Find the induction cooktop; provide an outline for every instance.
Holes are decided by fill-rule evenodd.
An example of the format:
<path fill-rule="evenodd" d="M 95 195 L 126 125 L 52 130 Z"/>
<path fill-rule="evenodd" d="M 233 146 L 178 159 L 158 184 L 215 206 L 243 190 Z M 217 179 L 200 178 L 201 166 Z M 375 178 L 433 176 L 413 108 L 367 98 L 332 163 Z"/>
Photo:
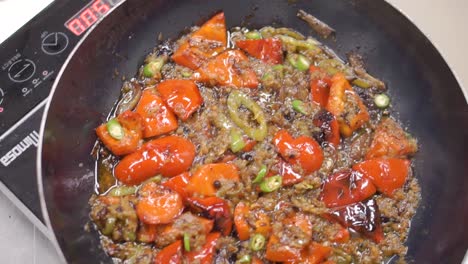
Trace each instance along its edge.
<path fill-rule="evenodd" d="M 6 194 L 13 202 L 40 230 L 47 234 L 47 230 L 42 216 L 38 193 L 36 171 L 36 155 L 39 138 L 40 125 L 44 108 L 57 75 L 61 68 L 76 45 L 78 45 L 85 32 L 98 22 L 109 13 L 123 0 L 62 0 L 54 1 L 4 42 L 0 44 L 0 190 Z"/>

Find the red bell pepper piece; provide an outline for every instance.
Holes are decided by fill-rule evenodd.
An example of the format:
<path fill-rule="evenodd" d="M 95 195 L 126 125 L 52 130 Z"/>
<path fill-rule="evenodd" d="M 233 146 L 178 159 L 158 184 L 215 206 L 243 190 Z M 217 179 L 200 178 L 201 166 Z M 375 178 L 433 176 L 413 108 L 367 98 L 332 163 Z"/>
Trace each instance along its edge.
<path fill-rule="evenodd" d="M 327 215 L 337 221 L 344 227 L 348 227 L 365 236 L 373 240 L 378 244 L 383 238 L 383 231 L 381 226 L 380 213 L 379 209 L 374 199 L 369 199 L 369 200 L 353 204 L 347 206 L 334 209 Z"/>
<path fill-rule="evenodd" d="M 305 174 L 309 174 L 317 170 L 321 167 L 323 160 L 323 154 L 322 150 L 317 142 L 313 139 L 305 136 L 301 136 L 295 139 L 285 130 L 281 130 L 275 134 L 273 141 L 281 156 L 287 161 L 292 164 L 299 164 L 302 168 Z"/>
<path fill-rule="evenodd" d="M 247 40 L 240 40 L 236 42 L 237 47 L 245 51 L 252 56 L 263 61 L 263 62 L 273 64 L 281 64 L 283 61 L 283 57 L 282 44 L 281 40 L 274 38 L 267 38 L 269 39 Z"/>
<path fill-rule="evenodd" d="M 161 96 L 164 101 L 179 118 L 184 121 L 188 119 L 201 105 L 203 103 L 203 99 L 196 84 L 190 80 L 167 80 L 160 83 L 157 87 L 157 89 Z"/>
<path fill-rule="evenodd" d="M 417 141 L 413 138 L 409 137 L 397 122 L 390 118 L 386 118 L 380 122 L 376 129 L 373 140 L 367 154 L 366 155 L 366 159 L 379 158 L 379 157 L 396 158 L 405 158 L 417 152 Z"/>
<path fill-rule="evenodd" d="M 303 250 L 298 260 L 288 261 L 284 262 L 284 264 L 320 264 L 330 255 L 332 251 L 332 247 L 325 246 L 315 242 L 313 242 Z"/>
<path fill-rule="evenodd" d="M 229 235 L 232 230 L 233 221 L 233 217 L 231 213 L 229 204 L 224 200 L 220 198 L 216 197 L 200 198 L 192 197 L 187 198 L 188 202 L 193 209 L 200 212 L 206 217 L 215 220 L 215 227 L 222 232 L 223 235 Z"/>
<path fill-rule="evenodd" d="M 171 58 L 178 64 L 196 70 L 206 62 L 210 58 L 220 53 L 226 49 L 227 43 L 227 34 L 224 13 L 222 12 L 213 17 L 204 24 L 183 42 L 181 43 L 179 47 Z"/>
<path fill-rule="evenodd" d="M 234 222 L 237 233 L 240 240 L 245 240 L 249 239 L 250 235 L 250 230 L 249 225 L 246 218 L 248 217 L 250 210 L 248 205 L 243 202 L 239 202 L 236 206 L 234 212 Z"/>
<path fill-rule="evenodd" d="M 364 124 L 369 121 L 370 117 L 366 107 L 359 96 L 355 92 L 345 77 L 341 72 L 332 77 L 332 85 L 330 88 L 330 92 L 326 108 L 330 112 L 338 119 L 341 134 L 345 137 L 351 136 L 354 131 L 358 129 Z"/>
<path fill-rule="evenodd" d="M 137 151 L 124 157 L 117 165 L 114 170 L 114 175 L 118 180 L 127 185 L 136 185 L 155 175 L 161 174 L 167 177 L 175 176 L 187 170 L 191 166 L 195 156 L 195 146 L 187 139 L 177 136 L 169 136 L 150 141 L 145 144 Z"/>
<path fill-rule="evenodd" d="M 190 174 L 189 172 L 185 172 L 169 179 L 163 183 L 162 184 L 162 185 L 171 189 L 180 194 L 184 201 L 185 201 L 188 196 L 187 188 L 190 178 Z"/>
<path fill-rule="evenodd" d="M 311 95 L 312 101 L 322 107 L 326 107 L 330 91 L 330 87 L 332 83 L 329 75 L 323 70 L 313 65 L 309 68 L 310 78 L 310 85 Z"/>
<path fill-rule="evenodd" d="M 166 247 L 157 254 L 155 258 L 155 264 L 181 264 L 182 262 L 182 242 L 179 240 Z"/>
<path fill-rule="evenodd" d="M 207 196 L 215 196 L 217 191 L 215 186 L 216 182 L 220 183 L 219 181 L 224 179 L 225 180 L 239 181 L 240 179 L 237 168 L 234 164 L 226 163 L 215 163 L 203 165 L 198 168 L 190 179 L 187 189 L 190 193 L 196 193 Z"/>
<path fill-rule="evenodd" d="M 316 127 L 320 128 L 320 132 L 313 137 L 319 142 L 328 141 L 332 146 L 338 147 L 340 140 L 340 135 L 339 124 L 335 116 L 323 108 L 321 111 L 314 116 L 313 123 Z"/>
<path fill-rule="evenodd" d="M 299 261 L 301 258 L 303 248 L 293 247 L 287 244 L 282 244 L 277 234 L 272 234 L 270 237 L 267 245 L 265 258 L 270 261 L 279 262 L 295 261 Z M 309 219 L 305 215 L 298 213 L 294 214 L 294 215 L 284 219 L 282 225 L 289 226 L 299 227 L 306 236 L 312 236 L 312 225 Z"/>
<path fill-rule="evenodd" d="M 221 234 L 217 232 L 213 232 L 215 233 L 211 233 L 206 236 L 206 242 L 204 246 L 199 250 L 195 251 L 185 252 L 185 257 L 188 262 L 186 263 L 192 263 L 209 264 L 213 263 L 213 258 L 216 251 L 216 244 L 218 239 L 220 238 Z"/>
<path fill-rule="evenodd" d="M 342 206 L 362 201 L 373 195 L 377 190 L 370 180 L 366 178 L 360 173 L 349 170 L 342 170 L 328 177 L 324 182 L 321 195 L 321 199 L 328 208 Z"/>
<path fill-rule="evenodd" d="M 371 181 L 377 188 L 381 192 L 388 196 L 393 196 L 394 191 L 402 187 L 406 181 L 407 177 L 410 167 L 410 161 L 405 159 L 384 159 L 380 158 L 378 159 L 373 159 L 362 162 L 354 165 L 353 170 L 360 172 L 365 177 L 371 180 Z"/>
<path fill-rule="evenodd" d="M 143 135 L 143 121 L 140 115 L 131 111 L 127 111 L 120 114 L 117 119 L 123 130 L 123 138 L 119 140 L 112 137 L 109 133 L 106 124 L 102 124 L 96 129 L 96 133 L 105 146 L 115 155 L 125 155 L 133 152 L 137 150 Z"/>
<path fill-rule="evenodd" d="M 248 58 L 241 50 L 228 50 L 211 59 L 205 64 L 199 68 L 194 76 L 196 80 L 214 85 L 229 86 L 239 88 L 243 87 L 250 88 L 257 88 L 259 83 L 256 74 L 248 65 Z"/>
<path fill-rule="evenodd" d="M 178 126 L 177 118 L 158 95 L 157 96 L 154 89 L 148 89 L 143 92 L 139 102 L 134 111 L 138 113 L 143 117 L 144 123 L 144 138 L 152 137 L 168 133 L 176 129 Z"/>
<path fill-rule="evenodd" d="M 184 208 L 182 198 L 178 193 L 160 185 L 155 182 L 150 182 L 142 186 L 138 193 L 139 193 L 138 201 L 136 205 L 136 213 L 141 221 L 147 224 L 164 224 L 172 222 L 175 218 L 181 214 Z"/>

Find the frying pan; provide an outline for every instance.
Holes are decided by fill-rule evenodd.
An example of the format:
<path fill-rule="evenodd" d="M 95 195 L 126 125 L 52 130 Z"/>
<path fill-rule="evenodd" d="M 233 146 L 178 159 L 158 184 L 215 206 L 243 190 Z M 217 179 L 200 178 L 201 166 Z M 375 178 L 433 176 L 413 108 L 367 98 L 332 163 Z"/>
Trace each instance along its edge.
<path fill-rule="evenodd" d="M 182 30 L 194 24 L 199 24 L 218 11 L 224 10 L 228 27 L 243 25 L 257 28 L 267 25 L 273 25 L 291 27 L 307 35 L 314 35 L 306 24 L 295 16 L 299 8 L 306 10 L 334 27 L 338 32 L 336 41 L 328 40 L 323 42 L 344 58 L 347 52 L 356 50 L 365 57 L 369 71 L 384 80 L 390 88 L 389 93 L 393 99 L 393 109 L 399 113 L 398 117 L 419 140 L 420 149 L 415 159 L 415 174 L 422 188 L 422 201 L 413 221 L 408 241 L 408 259 L 414 263 L 460 263 L 468 246 L 468 229 L 466 225 L 468 214 L 468 108 L 459 84 L 448 66 L 429 40 L 405 17 L 383 0 L 320 0 L 300 1 L 272 0 L 218 1 L 200 0 L 172 1 L 168 0 L 127 0 L 116 8 L 88 34 L 75 49 L 63 67 L 56 81 L 42 124 L 42 144 L 38 153 L 38 178 L 43 213 L 49 227 L 54 231 L 56 244 L 66 260 L 71 263 L 111 263 L 110 259 L 100 250 L 97 232 L 93 231 L 88 232 L 83 229 L 89 221 L 88 199 L 94 190 L 95 178 L 95 163 L 90 154 L 96 139 L 93 129 L 103 122 L 119 96 L 122 76 L 133 77 L 148 52 L 155 46 L 159 32 L 166 38 L 177 38 Z"/>

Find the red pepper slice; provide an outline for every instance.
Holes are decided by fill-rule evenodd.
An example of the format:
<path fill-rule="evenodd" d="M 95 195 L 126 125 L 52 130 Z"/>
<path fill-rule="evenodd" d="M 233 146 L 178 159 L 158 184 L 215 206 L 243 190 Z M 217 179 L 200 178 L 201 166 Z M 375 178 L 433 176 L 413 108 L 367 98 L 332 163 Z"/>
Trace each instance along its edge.
<path fill-rule="evenodd" d="M 332 83 L 329 75 L 323 70 L 318 67 L 312 65 L 309 69 L 310 77 L 310 86 L 312 101 L 322 107 L 326 107 L 330 91 L 330 87 Z"/>
<path fill-rule="evenodd" d="M 196 84 L 190 80 L 167 80 L 160 83 L 157 87 L 158 91 L 165 102 L 171 109 L 181 120 L 185 121 L 200 107 L 203 102 L 203 99 Z"/>
<path fill-rule="evenodd" d="M 394 191 L 402 187 L 406 181 L 407 177 L 410 167 L 410 161 L 405 159 L 373 159 L 356 164 L 353 166 L 353 170 L 357 171 L 361 173 L 367 178 L 371 180 L 378 190 L 388 196 L 393 196 Z"/>
<path fill-rule="evenodd" d="M 281 130 L 275 134 L 273 141 L 279 152 L 282 157 L 287 161 L 292 164 L 299 164 L 302 168 L 305 174 L 309 174 L 317 170 L 321 167 L 323 160 L 323 153 L 321 148 L 319 144 L 313 139 L 305 136 L 301 136 L 295 139 L 285 130 Z"/>
<path fill-rule="evenodd" d="M 325 246 L 315 242 L 313 242 L 301 252 L 301 255 L 298 260 L 288 261 L 284 262 L 284 264 L 320 264 L 330 255 L 332 251 L 332 247 Z"/>
<path fill-rule="evenodd" d="M 197 211 L 205 215 L 205 217 L 215 220 L 215 227 L 222 232 L 223 235 L 229 235 L 232 230 L 233 221 L 233 217 L 231 213 L 229 204 L 224 200 L 220 198 L 216 197 L 200 198 L 193 197 L 189 197 L 187 200 L 191 207 Z"/>
<path fill-rule="evenodd" d="M 259 83 L 255 73 L 248 64 L 248 58 L 241 50 L 227 50 L 210 60 L 200 68 L 199 68 L 194 76 L 196 80 L 214 85 L 229 86 L 239 88 L 243 87 L 250 88 L 257 88 Z"/>
<path fill-rule="evenodd" d="M 328 142 L 332 145 L 336 147 L 340 144 L 340 135 L 339 124 L 335 116 L 326 110 L 324 108 L 314 116 L 313 123 L 315 126 L 320 128 L 320 133 L 314 134 L 314 138 L 320 143 L 324 141 Z"/>
<path fill-rule="evenodd" d="M 117 119 L 121 126 L 123 130 L 123 138 L 119 140 L 112 137 L 109 133 L 106 124 L 103 124 L 96 129 L 96 133 L 105 146 L 115 155 L 125 155 L 136 151 L 139 146 L 141 140 L 143 135 L 143 121 L 140 115 L 131 111 L 127 111 L 120 114 Z"/>
<path fill-rule="evenodd" d="M 142 96 L 138 104 L 135 109 L 135 112 L 139 113 L 143 117 L 144 123 L 144 138 L 152 137 L 168 133 L 174 130 L 178 127 L 178 123 L 176 117 L 159 96 L 156 94 L 154 89 L 148 89 L 142 92 Z"/>
<path fill-rule="evenodd" d="M 179 240 L 166 247 L 157 254 L 155 258 L 155 264 L 181 264 L 182 262 L 182 242 Z"/>
<path fill-rule="evenodd" d="M 357 232 L 373 240 L 378 244 L 383 238 L 383 232 L 381 224 L 380 216 L 380 212 L 375 200 L 369 198 L 369 200 L 334 209 L 328 216 L 335 220 L 339 222 L 342 226 L 351 228 Z"/>
<path fill-rule="evenodd" d="M 221 234 L 217 232 L 213 232 L 215 233 L 211 233 L 206 236 L 206 242 L 205 244 L 200 250 L 196 251 L 187 252 L 184 254 L 189 264 L 190 263 L 210 264 L 213 262 L 213 258 L 216 251 L 216 244 L 218 239 L 220 238 Z"/>
<path fill-rule="evenodd" d="M 361 173 L 350 170 L 342 170 L 330 176 L 325 180 L 321 195 L 321 199 L 328 208 L 347 205 L 365 200 L 371 196 L 377 191 L 371 181 L 364 177 Z"/>
<path fill-rule="evenodd" d="M 204 24 L 187 39 L 183 42 L 175 52 L 172 58 L 177 64 L 196 70 L 206 62 L 209 58 L 218 54 L 225 50 L 227 43 L 227 36 L 224 13 L 222 12 L 213 17 Z"/>
<path fill-rule="evenodd" d="M 184 138 L 177 136 L 169 136 L 150 141 L 145 144 L 137 151 L 124 157 L 117 165 L 114 170 L 114 176 L 123 183 L 129 185 L 136 185 L 153 176 L 160 174 L 167 177 L 175 176 L 187 170 L 191 166 L 195 156 L 195 147 L 191 142 Z"/>
<path fill-rule="evenodd" d="M 404 158 L 415 153 L 418 149 L 416 140 L 408 136 L 405 132 L 397 122 L 390 118 L 386 118 L 379 123 L 375 132 L 373 140 L 367 154 L 366 155 L 366 159 L 379 158 L 379 157 L 398 158 Z"/>
<path fill-rule="evenodd" d="M 185 172 L 169 179 L 163 183 L 162 184 L 162 185 L 171 189 L 180 194 L 184 201 L 185 201 L 188 196 L 187 188 L 190 178 L 190 174 L 189 172 Z"/>
<path fill-rule="evenodd" d="M 263 61 L 263 62 L 273 64 L 281 64 L 283 61 L 283 57 L 282 44 L 281 40 L 274 38 L 267 38 L 269 39 L 247 40 L 240 40 L 235 43 L 241 49 L 245 51 L 252 56 Z"/>
<path fill-rule="evenodd" d="M 227 180 L 238 181 L 240 180 L 237 167 L 233 164 L 227 163 L 214 163 L 212 164 L 207 164 L 203 165 L 198 168 L 190 179 L 189 184 L 187 190 L 191 193 L 195 193 L 207 196 L 215 196 L 217 191 L 215 186 L 215 182 L 223 179 Z"/>
<path fill-rule="evenodd" d="M 346 78 L 341 72 L 332 77 L 332 85 L 330 88 L 330 92 L 326 108 L 330 112 L 338 119 L 341 134 L 345 137 L 351 136 L 354 131 L 358 129 L 364 124 L 369 121 L 370 117 L 366 107 L 360 98 L 353 89 Z"/>

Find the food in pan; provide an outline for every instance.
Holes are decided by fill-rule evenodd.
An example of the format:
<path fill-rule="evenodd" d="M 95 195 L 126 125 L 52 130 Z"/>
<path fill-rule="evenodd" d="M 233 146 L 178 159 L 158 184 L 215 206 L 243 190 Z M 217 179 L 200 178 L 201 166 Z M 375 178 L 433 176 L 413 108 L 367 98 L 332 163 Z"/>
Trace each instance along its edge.
<path fill-rule="evenodd" d="M 132 263 L 380 263 L 396 255 L 402 263 L 407 249 L 404 244 L 420 197 L 420 188 L 412 172 L 412 157 L 417 151 L 417 140 L 406 132 L 392 113 L 390 97 L 386 93 L 385 83 L 367 73 L 358 54 L 350 54 L 348 64 L 315 39 L 288 28 L 264 27 L 260 29 L 233 28 L 228 33 L 223 12 L 217 14 L 176 41 L 167 41 L 159 45 L 147 57 L 136 78 L 124 83 L 121 98 L 110 118 L 95 130 L 99 138 L 97 193 L 90 198 L 91 218 L 100 234 L 104 250 L 117 261 Z M 305 20 L 313 18 L 301 10 L 298 15 Z"/>

